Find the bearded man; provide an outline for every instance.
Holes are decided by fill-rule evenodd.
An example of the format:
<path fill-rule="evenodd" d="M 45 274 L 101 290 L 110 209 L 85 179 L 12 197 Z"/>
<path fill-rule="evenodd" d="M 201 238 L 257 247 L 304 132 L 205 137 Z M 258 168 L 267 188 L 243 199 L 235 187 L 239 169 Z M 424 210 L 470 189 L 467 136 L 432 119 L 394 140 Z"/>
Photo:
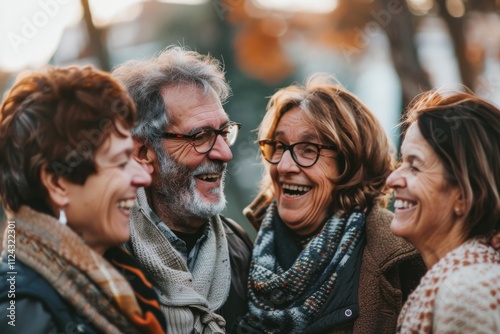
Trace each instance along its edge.
<path fill-rule="evenodd" d="M 125 85 L 137 106 L 137 123 L 132 132 L 135 143 L 133 155 L 152 176 L 151 186 L 139 189 L 136 204 L 131 211 L 131 239 L 127 246 L 143 267 L 159 294 L 160 307 L 167 319 L 166 333 L 220 333 L 231 332 L 232 324 L 247 311 L 247 276 L 252 244 L 248 236 L 239 225 L 220 214 L 227 203 L 223 191 L 227 163 L 232 160 L 231 147 L 236 140 L 241 124 L 231 121 L 221 105 L 231 93 L 219 61 L 210 56 L 197 53 L 178 46 L 171 46 L 153 58 L 146 60 L 132 60 L 114 69 L 113 75 Z"/>

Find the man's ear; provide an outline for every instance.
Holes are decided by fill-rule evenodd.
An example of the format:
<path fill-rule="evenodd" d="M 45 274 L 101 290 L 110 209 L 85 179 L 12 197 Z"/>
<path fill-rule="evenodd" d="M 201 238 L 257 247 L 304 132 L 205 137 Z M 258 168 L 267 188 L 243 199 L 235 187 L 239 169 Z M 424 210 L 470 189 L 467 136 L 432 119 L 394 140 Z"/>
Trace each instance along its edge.
<path fill-rule="evenodd" d="M 144 167 L 149 174 L 153 174 L 154 170 L 154 163 L 156 160 L 156 155 L 152 148 L 144 143 L 134 139 L 133 157 L 140 165 Z"/>
<path fill-rule="evenodd" d="M 58 208 L 62 208 L 66 206 L 69 202 L 68 194 L 68 190 L 66 185 L 68 181 L 67 181 L 51 172 L 47 171 L 45 167 L 42 167 L 40 173 L 40 178 L 42 183 L 47 190 L 49 197 L 51 205 L 54 209 Z"/>

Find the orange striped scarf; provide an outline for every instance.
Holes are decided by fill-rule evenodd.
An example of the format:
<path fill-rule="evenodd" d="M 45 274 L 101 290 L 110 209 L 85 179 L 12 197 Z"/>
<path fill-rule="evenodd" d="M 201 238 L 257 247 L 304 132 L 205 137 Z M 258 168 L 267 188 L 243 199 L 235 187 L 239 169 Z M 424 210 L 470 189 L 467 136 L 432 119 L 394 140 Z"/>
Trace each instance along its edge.
<path fill-rule="evenodd" d="M 139 317 L 135 316 L 132 320 L 137 326 L 142 329 L 141 332 L 158 333 L 163 333 L 163 328 L 166 328 L 166 322 L 162 312 L 161 312 L 157 294 L 154 290 L 152 285 L 140 268 L 139 262 L 123 247 L 116 246 L 107 250 L 104 256 L 128 281 L 134 290 L 135 296 L 140 307 L 143 312 L 143 317 Z"/>
<path fill-rule="evenodd" d="M 9 220 L 15 221 L 16 227 L 16 257 L 25 264 L 37 272 L 49 282 L 68 303 L 98 331 L 108 333 L 164 333 L 162 327 L 158 325 L 158 321 L 152 317 L 151 313 L 143 313 L 128 282 L 108 261 L 88 247 L 80 237 L 67 226 L 61 224 L 53 217 L 36 211 L 24 205 L 19 211 L 13 214 L 8 213 Z"/>

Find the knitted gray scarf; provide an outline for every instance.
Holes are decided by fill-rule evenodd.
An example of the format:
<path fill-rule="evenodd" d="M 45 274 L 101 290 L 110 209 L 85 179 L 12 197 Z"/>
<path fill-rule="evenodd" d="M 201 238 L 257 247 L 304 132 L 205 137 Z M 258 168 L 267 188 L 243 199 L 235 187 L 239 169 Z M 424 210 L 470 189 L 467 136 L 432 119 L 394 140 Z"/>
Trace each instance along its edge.
<path fill-rule="evenodd" d="M 303 250 L 287 265 L 282 261 L 286 256 L 277 252 L 278 241 L 286 245 L 295 243 L 294 238 L 284 232 L 280 225 L 284 225 L 277 213 L 276 203 L 274 200 L 267 210 L 267 214 L 262 223 L 255 242 L 249 276 L 249 311 L 238 325 L 240 332 L 249 333 L 268 333 L 281 334 L 302 333 L 314 319 L 328 297 L 335 287 L 336 279 L 360 241 L 364 232 L 365 216 L 363 212 L 354 211 L 346 217 L 340 217 L 335 215 L 328 220 L 319 234 L 313 238 Z"/>
<path fill-rule="evenodd" d="M 225 333 L 225 320 L 219 315 L 214 312 L 221 307 L 229 294 L 231 278 L 229 252 L 225 232 L 220 218 L 216 216 L 211 219 L 207 238 L 201 246 L 192 272 L 189 271 L 187 263 L 171 244 L 158 227 L 150 218 L 155 216 L 148 205 L 144 189 L 140 188 L 137 194 L 137 202 L 131 211 L 131 242 L 132 250 L 158 291 L 161 309 L 167 320 L 167 333 L 177 334 L 196 333 L 210 334 L 215 333 Z"/>

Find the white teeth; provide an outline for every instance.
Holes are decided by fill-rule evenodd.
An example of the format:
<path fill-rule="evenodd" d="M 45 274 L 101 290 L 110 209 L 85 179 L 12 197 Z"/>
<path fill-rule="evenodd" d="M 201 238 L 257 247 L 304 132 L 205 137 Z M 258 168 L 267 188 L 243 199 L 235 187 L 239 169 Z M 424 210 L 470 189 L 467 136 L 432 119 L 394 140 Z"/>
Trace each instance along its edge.
<path fill-rule="evenodd" d="M 283 189 L 285 189 L 293 191 L 297 191 L 304 192 L 308 191 L 313 187 L 305 186 L 296 185 L 288 184 L 284 184 L 282 185 Z"/>
<path fill-rule="evenodd" d="M 412 208 L 415 204 L 414 203 L 409 201 L 398 199 L 394 201 L 394 208 L 399 209 L 405 209 Z"/>
<path fill-rule="evenodd" d="M 202 174 L 204 175 L 200 175 L 199 178 L 203 180 L 217 178 L 220 176 L 217 174 Z"/>
<path fill-rule="evenodd" d="M 127 211 L 129 211 L 134 204 L 134 200 L 133 199 L 130 199 L 126 200 L 122 200 L 117 203 L 117 207 L 122 210 Z"/>

